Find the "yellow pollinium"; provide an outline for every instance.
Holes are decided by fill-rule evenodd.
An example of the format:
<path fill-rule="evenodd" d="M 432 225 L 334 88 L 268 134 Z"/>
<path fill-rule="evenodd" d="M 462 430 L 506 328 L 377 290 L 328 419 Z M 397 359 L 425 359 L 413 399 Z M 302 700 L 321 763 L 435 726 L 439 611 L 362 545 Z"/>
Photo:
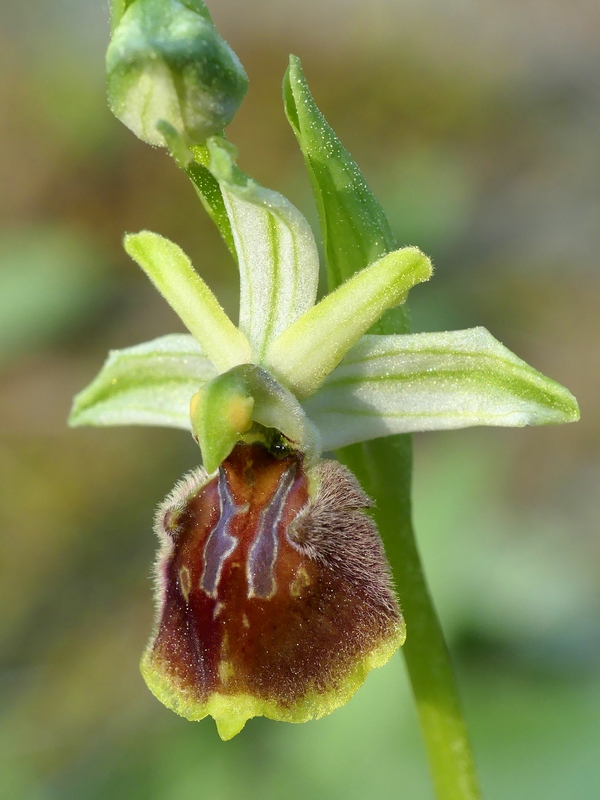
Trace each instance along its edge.
<path fill-rule="evenodd" d="M 231 398 L 229 402 L 225 413 L 231 428 L 239 434 L 245 433 L 252 427 L 252 414 L 254 407 L 254 398 L 250 396 L 244 397 L 238 395 Z"/>

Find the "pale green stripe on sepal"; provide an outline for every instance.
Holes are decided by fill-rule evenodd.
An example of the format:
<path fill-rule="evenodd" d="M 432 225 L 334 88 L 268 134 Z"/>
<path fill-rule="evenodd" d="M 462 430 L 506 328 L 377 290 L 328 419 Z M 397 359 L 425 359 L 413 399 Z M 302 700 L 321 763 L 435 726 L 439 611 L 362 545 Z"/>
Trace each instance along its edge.
<path fill-rule="evenodd" d="M 570 391 L 538 372 L 512 353 L 482 327 L 462 331 L 392 336 L 364 336 L 325 382 L 318 393 L 304 402 L 304 408 L 320 430 L 324 450 L 334 449 L 358 442 L 396 433 L 468 427 L 477 425 L 508 426 L 541 425 L 576 421 L 579 417 L 578 406 Z"/>
<path fill-rule="evenodd" d="M 221 307 L 214 294 L 195 271 L 189 259 L 179 247 L 164 237 L 148 231 L 143 231 L 137 234 L 127 235 L 124 240 L 125 250 L 141 267 L 202 347 L 203 351 L 213 362 L 219 371 L 225 371 L 236 365 L 249 362 L 251 358 L 250 346 L 244 334 L 236 328 Z"/>
<path fill-rule="evenodd" d="M 267 347 L 286 327 L 297 319 L 314 304 L 318 285 L 319 263 L 318 253 L 312 230 L 303 215 L 282 195 L 262 187 L 239 170 L 235 164 L 231 146 L 219 137 L 214 137 L 207 142 L 210 155 L 209 169 L 218 182 L 229 218 L 240 272 L 240 315 L 239 326 L 251 343 L 254 363 L 262 364 Z"/>
<path fill-rule="evenodd" d="M 192 336 L 185 334 L 172 334 L 139 345 L 111 352 L 97 377 L 75 397 L 69 421 L 70 426 L 149 425 L 191 429 L 189 410 L 190 399 L 204 383 L 215 377 L 216 369 Z"/>
<path fill-rule="evenodd" d="M 289 388 L 301 399 L 313 394 L 340 362 L 346 353 L 384 312 L 404 301 L 408 292 L 415 284 L 429 279 L 432 269 L 429 259 L 417 248 L 409 247 L 390 253 L 355 275 L 309 310 L 274 341 L 267 353 L 267 367 L 277 379 Z"/>

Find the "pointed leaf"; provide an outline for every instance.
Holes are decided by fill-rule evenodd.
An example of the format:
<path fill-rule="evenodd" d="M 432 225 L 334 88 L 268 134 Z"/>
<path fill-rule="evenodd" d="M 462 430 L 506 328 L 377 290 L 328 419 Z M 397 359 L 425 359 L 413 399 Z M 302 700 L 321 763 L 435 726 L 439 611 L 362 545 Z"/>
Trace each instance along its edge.
<path fill-rule="evenodd" d="M 288 387 L 299 397 L 306 397 L 316 391 L 329 373 L 333 371 L 348 351 L 380 316 L 386 310 L 402 302 L 412 286 L 429 278 L 432 270 L 429 260 L 416 248 L 405 248 L 389 254 L 355 275 L 323 299 L 280 335 L 270 347 L 267 354 L 268 367 L 275 377 Z"/>
<path fill-rule="evenodd" d="M 358 271 L 397 247 L 388 221 L 380 205 L 369 188 L 358 166 L 344 147 L 314 102 L 297 57 L 291 56 L 283 87 L 285 111 L 302 151 L 310 177 L 320 220 L 327 267 L 330 292 Z M 384 319 L 375 325 L 372 333 L 404 333 L 408 331 L 408 319 L 404 308 L 395 308 L 387 313 Z"/>
<path fill-rule="evenodd" d="M 265 189 L 243 174 L 234 163 L 231 148 L 221 139 L 215 137 L 207 142 L 210 155 L 210 171 L 218 182 L 229 218 L 240 272 L 240 327 L 251 343 L 254 363 L 262 363 L 268 344 L 315 303 L 319 266 L 317 247 L 309 224 L 296 208 L 278 193 Z"/>
<path fill-rule="evenodd" d="M 302 150 L 311 181 L 320 220 L 330 292 L 355 272 L 397 247 L 387 218 L 367 185 L 362 173 L 316 106 L 304 78 L 299 60 L 291 56 L 289 69 L 284 82 L 284 100 L 287 115 Z M 421 623 L 426 605 L 412 604 L 412 597 L 427 597 L 426 589 L 413 591 L 416 555 L 412 561 L 406 555 L 414 552 L 411 518 L 411 485 L 412 445 L 410 435 L 401 435 L 346 447 L 337 451 L 336 456 L 351 469 L 376 502 L 374 514 L 388 553 L 397 585 L 401 587 L 409 621 L 413 625 L 405 655 L 413 681 L 428 680 L 426 659 L 421 654 L 429 652 L 429 644 L 419 632 L 427 629 Z M 405 334 L 409 332 L 409 316 L 405 305 L 389 310 L 369 331 L 374 334 Z"/>
<path fill-rule="evenodd" d="M 124 246 L 127 253 L 139 264 L 202 347 L 204 352 L 222 372 L 236 365 L 250 361 L 250 347 L 246 338 L 233 324 L 222 309 L 213 293 L 194 270 L 189 259 L 179 247 L 167 239 L 149 231 L 142 232 L 124 237 Z"/>
<path fill-rule="evenodd" d="M 323 448 L 327 450 L 394 433 L 467 427 L 477 425 L 516 426 L 550 424 L 574 421 L 579 417 L 577 403 L 568 390 L 536 371 L 512 353 L 481 327 L 462 331 L 395 336 L 364 336 L 322 386 L 318 393 L 304 403 L 305 409 L 321 431 Z"/>
<path fill-rule="evenodd" d="M 126 349 L 111 351 L 106 362 L 97 377 L 75 397 L 69 421 L 70 426 L 151 425 L 191 429 L 189 407 L 191 399 L 201 385 L 216 376 L 216 370 L 193 337 L 186 334 L 172 334 Z"/>

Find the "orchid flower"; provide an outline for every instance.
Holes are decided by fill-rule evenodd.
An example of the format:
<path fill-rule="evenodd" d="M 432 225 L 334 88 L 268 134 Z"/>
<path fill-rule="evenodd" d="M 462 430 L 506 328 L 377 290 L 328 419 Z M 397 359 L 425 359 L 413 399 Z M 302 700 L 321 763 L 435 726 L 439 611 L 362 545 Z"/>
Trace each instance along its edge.
<path fill-rule="evenodd" d="M 369 518 L 359 510 L 370 503 L 350 473 L 332 461 L 320 461 L 322 452 L 389 434 L 486 424 L 517 425 L 562 422 L 575 412 L 570 393 L 522 362 L 482 328 L 438 334 L 378 335 L 367 333 L 385 311 L 402 303 L 412 286 L 431 277 L 431 262 L 416 248 L 408 247 L 385 254 L 316 303 L 319 262 L 315 240 L 306 219 L 284 197 L 240 176 L 223 141 L 213 138 L 207 147 L 210 173 L 218 181 L 238 256 L 241 282 L 239 327 L 233 324 L 179 246 L 147 231 L 125 237 L 125 246 L 189 329 L 190 335 L 175 334 L 112 353 L 97 378 L 75 398 L 71 425 L 159 425 L 189 429 L 199 442 L 204 466 L 187 477 L 158 511 L 156 527 L 163 545 L 157 569 L 161 593 L 156 633 L 142 663 L 147 682 L 161 700 L 189 719 L 213 714 L 225 739 L 235 734 L 252 715 L 299 721 L 323 714 L 348 699 L 371 667 L 385 663 L 404 639 L 404 626 L 395 602 L 382 549 Z M 226 595 L 232 576 L 217 574 L 244 536 L 235 521 L 281 516 L 280 544 L 262 543 L 254 525 L 245 564 L 248 575 L 269 585 L 262 595 L 251 586 L 245 599 Z M 216 622 L 222 631 L 217 650 L 205 647 L 203 666 L 212 659 L 214 676 L 197 690 L 199 663 L 186 631 L 191 613 L 207 639 Z M 340 582 L 340 565 L 357 561 L 345 587 L 328 585 L 334 606 L 314 612 L 315 596 L 306 589 L 326 583 L 320 564 Z M 202 528 L 202 543 L 216 554 L 200 563 L 178 551 L 174 541 L 199 539 L 193 527 Z M 201 525 L 189 508 L 201 497 L 212 510 L 221 505 L 221 529 L 209 513 Z M 295 657 L 285 668 L 272 664 L 272 653 L 284 648 Z M 239 476 L 249 471 L 266 496 L 255 497 Z M 208 600 L 188 612 L 195 591 Z M 357 639 L 340 662 L 340 643 Z M 277 637 L 267 637 L 265 626 L 277 621 Z M 247 653 L 243 659 L 238 648 L 244 639 Z M 356 526 L 355 538 L 348 538 L 348 526 Z M 369 601 L 354 597 L 357 586 Z M 282 552 L 276 565 L 274 551 L 278 545 Z M 269 593 L 278 598 L 276 614 Z M 331 541 L 322 541 L 324 525 Z M 326 507 L 337 494 L 335 507 Z"/>
<path fill-rule="evenodd" d="M 432 276 L 431 261 L 415 247 L 395 248 L 388 223 L 358 169 L 314 104 L 298 60 L 293 57 L 283 86 L 286 111 L 305 158 L 319 210 L 330 292 L 317 302 L 319 255 L 313 232 L 303 215 L 284 197 L 257 184 L 237 167 L 234 149 L 219 133 L 199 144 L 189 138 L 177 113 L 168 119 L 136 121 L 134 128 L 159 132 L 180 167 L 184 168 L 240 267 L 239 323 L 231 321 L 180 247 L 159 235 L 147 231 L 125 236 L 124 246 L 190 330 L 112 352 L 98 376 L 75 398 L 70 425 L 159 425 L 189 430 L 199 444 L 203 463 L 179 483 L 157 511 L 155 526 L 161 546 L 157 564 L 157 626 L 142 660 L 142 671 L 151 690 L 168 706 L 191 720 L 212 716 L 223 739 L 232 738 L 253 715 L 298 722 L 324 715 L 348 700 L 371 668 L 383 665 L 404 641 L 405 627 L 381 540 L 367 511 L 372 503 L 348 468 L 322 455 L 362 442 L 414 432 L 482 425 L 517 426 L 567 422 L 578 418 L 577 404 L 569 392 L 519 359 L 483 328 L 451 332 L 408 334 L 402 305 L 412 287 Z"/>

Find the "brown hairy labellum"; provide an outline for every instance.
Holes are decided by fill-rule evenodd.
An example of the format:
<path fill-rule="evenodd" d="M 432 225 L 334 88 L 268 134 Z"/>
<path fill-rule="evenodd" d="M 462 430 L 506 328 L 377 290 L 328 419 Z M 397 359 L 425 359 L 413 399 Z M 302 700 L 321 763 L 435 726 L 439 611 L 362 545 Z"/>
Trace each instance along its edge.
<path fill-rule="evenodd" d="M 168 497 L 157 513 L 156 530 L 162 542 L 156 569 L 158 603 L 155 633 L 142 659 L 142 671 L 150 688 L 163 703 L 189 719 L 197 720 L 212 714 L 223 739 L 232 738 L 252 715 L 299 722 L 324 715 L 345 702 L 361 684 L 369 670 L 386 662 L 405 638 L 404 624 L 391 585 L 389 569 L 377 529 L 365 510 L 371 503 L 350 471 L 335 461 L 322 461 L 308 470 L 300 453 L 275 454 L 261 444 L 238 444 L 212 477 L 200 468 L 189 474 Z"/>

